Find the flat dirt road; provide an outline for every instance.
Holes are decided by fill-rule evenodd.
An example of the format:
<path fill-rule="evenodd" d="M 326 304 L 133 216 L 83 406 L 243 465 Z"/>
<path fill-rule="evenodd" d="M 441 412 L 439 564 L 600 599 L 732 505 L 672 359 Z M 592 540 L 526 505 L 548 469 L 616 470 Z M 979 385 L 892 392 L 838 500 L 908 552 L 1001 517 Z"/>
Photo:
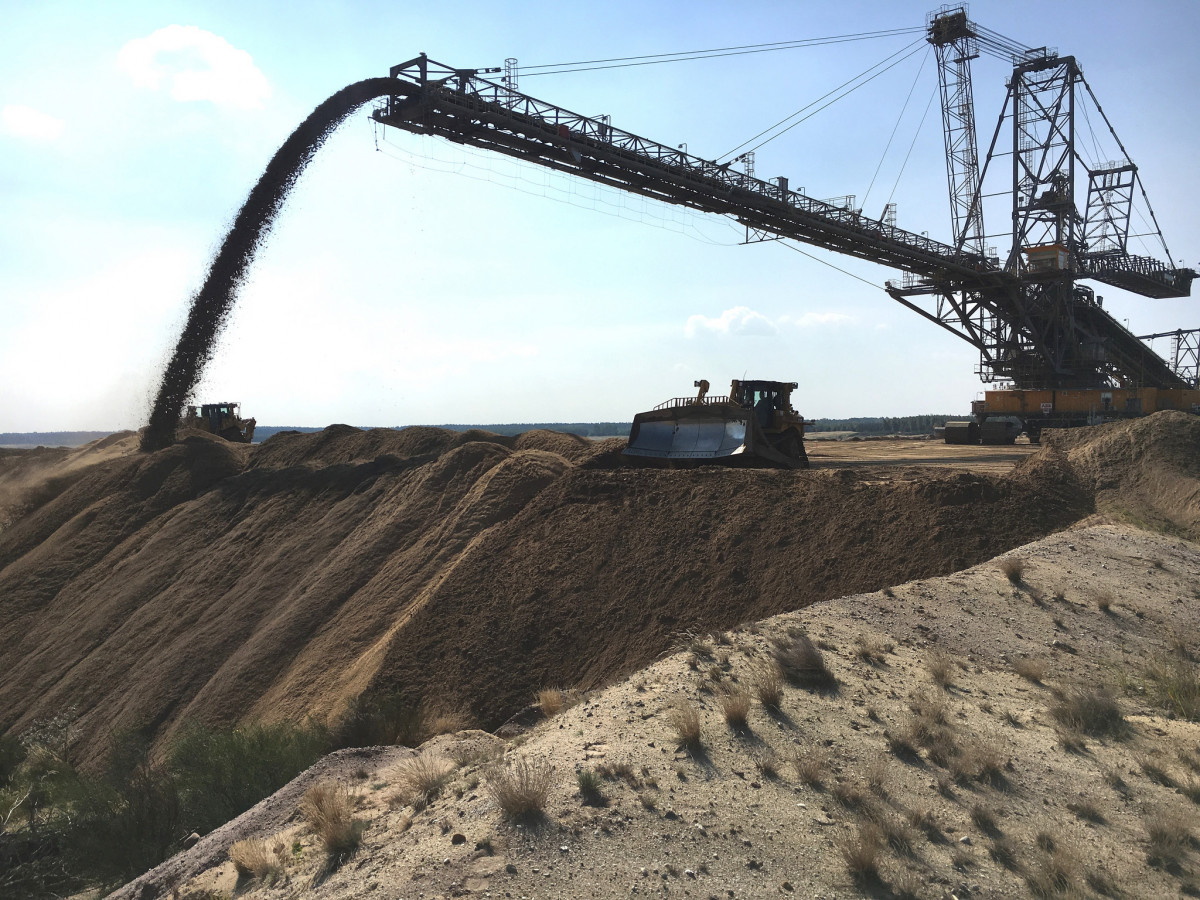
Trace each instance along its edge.
<path fill-rule="evenodd" d="M 989 474 L 1005 474 L 1025 458 L 1037 452 L 1038 446 L 1023 442 L 1011 445 L 948 445 L 940 440 L 893 439 L 860 441 L 815 440 L 808 438 L 804 444 L 812 468 L 817 469 L 857 466 L 928 466 L 947 467 Z"/>

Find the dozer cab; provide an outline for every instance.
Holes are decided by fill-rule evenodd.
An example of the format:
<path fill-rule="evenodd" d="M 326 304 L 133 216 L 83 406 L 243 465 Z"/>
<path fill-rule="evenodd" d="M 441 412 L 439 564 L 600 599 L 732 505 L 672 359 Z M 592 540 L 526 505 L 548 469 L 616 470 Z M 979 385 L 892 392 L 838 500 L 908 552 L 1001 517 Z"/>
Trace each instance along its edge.
<path fill-rule="evenodd" d="M 709 382 L 702 380 L 694 383 L 700 389 L 695 397 L 674 398 L 634 417 L 625 455 L 662 464 L 730 464 L 763 465 L 791 468 L 809 468 L 804 445 L 804 419 L 791 407 L 790 394 L 798 384 L 772 381 L 732 381 L 729 396 L 707 396 Z"/>
<path fill-rule="evenodd" d="M 188 407 L 188 413 L 181 423 L 182 429 L 195 429 L 219 436 L 231 442 L 252 443 L 256 422 L 255 418 L 243 419 L 239 416 L 240 403 L 225 402 Z"/>

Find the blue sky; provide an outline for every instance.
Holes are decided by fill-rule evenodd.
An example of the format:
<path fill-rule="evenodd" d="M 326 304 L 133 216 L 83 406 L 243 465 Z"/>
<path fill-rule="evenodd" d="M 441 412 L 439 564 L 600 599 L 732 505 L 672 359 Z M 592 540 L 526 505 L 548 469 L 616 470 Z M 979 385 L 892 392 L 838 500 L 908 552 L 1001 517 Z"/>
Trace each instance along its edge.
<path fill-rule="evenodd" d="M 238 401 L 262 423 L 295 425 L 624 420 L 706 377 L 715 385 L 743 376 L 798 381 L 795 406 L 809 417 L 963 412 L 980 390 L 974 349 L 891 301 L 879 287 L 893 270 L 804 247 L 870 285 L 774 242 L 745 246 L 735 224 L 626 195 L 435 139 L 375 129 L 364 110 L 346 123 L 309 167 L 260 256 L 197 397 Z M 162 367 L 222 232 L 275 148 L 314 105 L 335 90 L 422 52 L 456 66 L 553 63 L 826 36 L 923 24 L 929 6 L 912 2 L 571 3 L 97 3 L 8 1 L 0 41 L 0 431 L 133 428 L 143 423 Z M 1193 266 L 1200 257 L 1196 118 L 1189 112 L 1200 69 L 1192 40 L 1200 21 L 1198 3 L 975 2 L 971 18 L 1010 37 L 1075 55 L 1138 166 L 1173 255 Z M 585 114 L 609 113 L 617 126 L 712 159 L 913 40 L 900 37 L 704 61 L 521 79 L 521 90 Z M 933 59 L 923 51 L 757 152 L 758 176 L 788 175 L 792 187 L 821 198 L 853 194 L 876 216 L 890 195 L 898 204 L 898 225 L 945 241 L 951 232 L 938 101 L 917 129 L 936 82 Z M 1200 325 L 1194 300 L 1150 301 L 1101 286 L 1107 307 L 1139 333 Z M 983 58 L 973 70 L 980 140 L 986 146 L 1004 95 L 1005 65 Z"/>

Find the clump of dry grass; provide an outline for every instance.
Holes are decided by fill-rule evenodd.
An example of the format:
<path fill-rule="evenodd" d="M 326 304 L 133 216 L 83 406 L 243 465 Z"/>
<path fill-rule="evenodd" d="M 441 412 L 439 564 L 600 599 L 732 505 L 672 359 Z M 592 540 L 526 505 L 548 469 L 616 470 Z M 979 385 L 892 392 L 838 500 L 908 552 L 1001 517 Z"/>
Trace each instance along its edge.
<path fill-rule="evenodd" d="M 1083 820 L 1097 824 L 1103 824 L 1105 820 L 1104 816 L 1094 802 L 1086 798 L 1067 804 L 1067 809 L 1079 818 Z"/>
<path fill-rule="evenodd" d="M 779 758 L 777 753 L 770 747 L 765 747 L 754 754 L 754 762 L 757 769 L 766 779 L 774 779 L 778 776 L 779 764 Z"/>
<path fill-rule="evenodd" d="M 734 731 L 741 732 L 747 729 L 751 700 L 750 694 L 739 688 L 724 691 L 720 698 L 720 703 L 725 720 Z"/>
<path fill-rule="evenodd" d="M 784 678 L 791 683 L 800 687 L 822 689 L 829 688 L 836 684 L 836 679 L 826 664 L 822 653 L 804 633 L 797 633 L 786 638 L 777 638 L 772 651 L 772 656 Z"/>
<path fill-rule="evenodd" d="M 1000 834 L 996 818 L 994 812 L 988 807 L 977 803 L 972 806 L 970 812 L 970 816 L 973 823 L 984 833 L 990 836 L 996 836 Z"/>
<path fill-rule="evenodd" d="M 828 758 L 826 754 L 820 751 L 810 751 L 806 752 L 797 746 L 792 746 L 789 760 L 800 782 L 810 787 L 818 788 L 822 787 L 828 766 Z"/>
<path fill-rule="evenodd" d="M 854 640 L 856 657 L 863 661 L 873 665 L 881 664 L 886 661 L 886 656 L 894 650 L 894 644 L 880 639 L 870 638 L 863 634 L 858 634 Z"/>
<path fill-rule="evenodd" d="M 682 746 L 693 753 L 700 752 L 703 748 L 700 719 L 698 710 L 694 705 L 685 703 L 675 707 L 670 711 L 669 720 Z"/>
<path fill-rule="evenodd" d="M 988 850 L 990 857 L 998 864 L 1011 871 L 1018 870 L 1017 849 L 1016 844 L 1008 837 L 997 837 L 991 843 Z"/>
<path fill-rule="evenodd" d="M 845 809 L 853 811 L 862 809 L 867 804 L 868 799 L 857 783 L 846 781 L 836 781 L 830 790 L 832 797 Z"/>
<path fill-rule="evenodd" d="M 546 688 L 539 691 L 536 697 L 536 703 L 544 716 L 549 719 L 564 709 L 566 700 L 564 692 L 557 688 Z"/>
<path fill-rule="evenodd" d="M 1072 894 L 1075 890 L 1079 877 L 1081 865 L 1077 856 L 1067 848 L 1052 844 L 1042 847 L 1043 852 L 1035 859 L 1025 876 L 1030 892 L 1035 898 L 1052 898 Z"/>
<path fill-rule="evenodd" d="M 776 713 L 781 709 L 783 698 L 783 683 L 778 665 L 771 660 L 755 668 L 750 676 L 749 681 L 752 691 L 764 708 L 772 713 Z"/>
<path fill-rule="evenodd" d="M 360 844 L 366 823 L 353 817 L 354 801 L 349 791 L 344 785 L 334 782 L 319 782 L 308 789 L 297 808 L 334 864 L 355 851 Z"/>
<path fill-rule="evenodd" d="M 547 760 L 530 760 L 524 757 L 518 757 L 507 764 L 495 767 L 488 775 L 487 786 L 490 795 L 496 804 L 508 818 L 515 820 L 531 818 L 540 815 L 544 809 L 553 783 L 554 768 Z"/>
<path fill-rule="evenodd" d="M 1126 722 L 1117 702 L 1110 692 L 1102 687 L 1082 685 L 1067 689 L 1056 703 L 1050 707 L 1050 713 L 1061 725 L 1073 732 L 1095 736 L 1119 736 L 1126 731 Z"/>
<path fill-rule="evenodd" d="M 884 798 L 888 797 L 888 786 L 891 779 L 886 757 L 880 755 L 873 758 L 868 765 L 866 772 L 866 781 L 869 789 L 879 797 Z"/>
<path fill-rule="evenodd" d="M 933 649 L 926 656 L 926 666 L 934 683 L 943 688 L 947 688 L 953 684 L 954 661 L 950 654 L 941 650 Z"/>
<path fill-rule="evenodd" d="M 855 833 L 846 835 L 838 842 L 837 848 L 846 866 L 847 872 L 856 884 L 861 887 L 878 883 L 880 858 L 884 847 L 884 839 L 879 826 L 872 822 L 867 822 L 860 825 Z"/>
<path fill-rule="evenodd" d="M 1012 669 L 1018 676 L 1039 685 L 1046 674 L 1047 668 L 1045 661 L 1027 657 L 1020 657 L 1012 662 Z"/>
<path fill-rule="evenodd" d="M 602 789 L 600 776 L 596 771 L 584 768 L 577 771 L 577 784 L 584 803 L 588 805 L 597 806 L 605 806 L 605 799 Z"/>
<path fill-rule="evenodd" d="M 259 838 L 251 838 L 235 842 L 230 846 L 229 854 L 239 878 L 255 878 L 265 881 L 274 879 L 282 872 L 284 860 L 282 843 L 272 848 L 267 840 Z"/>
<path fill-rule="evenodd" d="M 1160 707 L 1175 717 L 1195 721 L 1200 719 L 1200 669 L 1187 657 L 1186 652 L 1153 657 L 1145 667 L 1145 682 L 1151 699 Z"/>
<path fill-rule="evenodd" d="M 1103 612 L 1108 613 L 1111 611 L 1111 607 L 1114 601 L 1113 595 L 1108 590 L 1101 590 L 1093 593 L 1092 598 L 1098 609 Z"/>
<path fill-rule="evenodd" d="M 399 763 L 398 769 L 399 788 L 395 798 L 402 801 L 420 811 L 437 798 L 454 773 L 454 762 L 432 754 L 422 753 Z"/>
<path fill-rule="evenodd" d="M 998 568 L 1011 584 L 1018 585 L 1022 582 L 1026 566 L 1025 561 L 1019 557 L 1011 556 L 1000 560 L 997 564 Z"/>
<path fill-rule="evenodd" d="M 1190 821 L 1177 812 L 1162 810 L 1158 810 L 1149 815 L 1146 823 L 1147 841 L 1147 860 L 1151 865 L 1169 869 L 1179 866 L 1187 850 L 1194 841 Z"/>
<path fill-rule="evenodd" d="M 1005 789 L 1010 785 L 1004 773 L 1004 764 L 1000 755 L 993 747 L 984 744 L 971 742 L 961 746 L 950 762 L 950 771 L 961 784 L 970 781 L 984 782 L 997 789 Z"/>

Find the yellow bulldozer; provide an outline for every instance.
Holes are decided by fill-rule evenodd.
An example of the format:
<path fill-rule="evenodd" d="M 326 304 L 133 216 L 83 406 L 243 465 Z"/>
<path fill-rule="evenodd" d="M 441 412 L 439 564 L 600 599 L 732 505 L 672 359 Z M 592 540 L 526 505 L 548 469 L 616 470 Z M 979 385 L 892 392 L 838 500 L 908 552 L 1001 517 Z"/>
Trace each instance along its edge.
<path fill-rule="evenodd" d="M 190 429 L 202 431 L 219 436 L 231 442 L 252 443 L 256 422 L 255 418 L 243 419 L 239 416 L 240 403 L 223 402 L 188 407 L 188 413 L 181 422 L 181 429 Z"/>
<path fill-rule="evenodd" d="M 709 384 L 705 379 L 693 383 L 699 390 L 695 397 L 674 398 L 634 417 L 625 455 L 653 464 L 738 464 L 775 466 L 785 468 L 809 468 L 804 445 L 804 419 L 791 407 L 790 396 L 797 383 L 756 380 L 732 380 L 729 396 L 708 397 Z"/>

